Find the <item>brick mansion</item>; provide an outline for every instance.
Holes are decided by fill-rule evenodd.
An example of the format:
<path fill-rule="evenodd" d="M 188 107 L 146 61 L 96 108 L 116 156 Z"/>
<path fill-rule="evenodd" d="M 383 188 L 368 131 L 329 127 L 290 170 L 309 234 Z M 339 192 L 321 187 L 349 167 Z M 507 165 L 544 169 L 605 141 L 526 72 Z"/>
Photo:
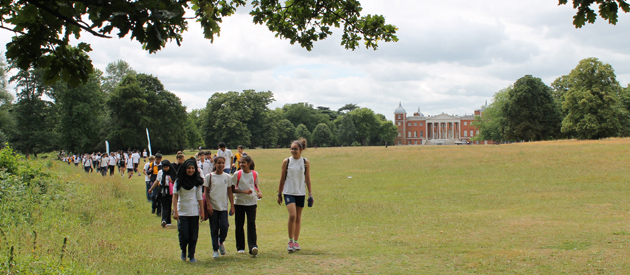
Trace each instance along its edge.
<path fill-rule="evenodd" d="M 407 113 L 400 103 L 398 108 L 394 111 L 395 119 L 394 123 L 398 128 L 398 134 L 395 140 L 395 145 L 435 145 L 464 144 L 473 143 L 478 144 L 481 142 L 471 142 L 470 139 L 479 134 L 479 129 L 472 124 L 476 116 L 481 116 L 483 109 L 474 110 L 474 115 L 454 116 L 443 113 L 435 116 L 424 116 L 419 109 L 411 116 L 407 116 Z M 481 144 L 491 143 L 491 141 L 485 141 Z"/>

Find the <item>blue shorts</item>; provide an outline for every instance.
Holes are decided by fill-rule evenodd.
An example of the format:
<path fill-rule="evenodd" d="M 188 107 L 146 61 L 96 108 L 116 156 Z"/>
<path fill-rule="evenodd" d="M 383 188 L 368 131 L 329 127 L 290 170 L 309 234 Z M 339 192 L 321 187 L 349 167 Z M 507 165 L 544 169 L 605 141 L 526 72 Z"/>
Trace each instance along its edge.
<path fill-rule="evenodd" d="M 292 204 L 290 203 L 295 203 L 296 205 L 296 207 L 304 207 L 305 200 L 305 196 L 296 196 L 284 194 L 285 205 Z"/>

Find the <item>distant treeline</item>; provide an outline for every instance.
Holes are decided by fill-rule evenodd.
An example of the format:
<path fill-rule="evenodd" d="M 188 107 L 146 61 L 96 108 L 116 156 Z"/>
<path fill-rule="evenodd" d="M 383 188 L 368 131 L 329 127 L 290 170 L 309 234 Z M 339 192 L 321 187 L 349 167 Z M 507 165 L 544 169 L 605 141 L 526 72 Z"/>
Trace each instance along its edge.
<path fill-rule="evenodd" d="M 0 143 L 8 142 L 15 149 L 27 154 L 60 150 L 76 153 L 105 151 L 105 140 L 109 141 L 110 150 L 140 149 L 147 148 L 146 127 L 150 132 L 152 152 L 170 153 L 188 148 L 214 148 L 222 141 L 232 148 L 238 146 L 271 148 L 288 146 L 292 140 L 302 137 L 308 138 L 310 146 L 378 145 L 393 142 L 398 129 L 381 114 L 376 114 L 370 109 L 348 104 L 338 110 L 304 103 L 287 104 L 274 110 L 268 107 L 274 100 L 272 91 L 258 92 L 251 90 L 240 92 L 214 93 L 208 100 L 205 108 L 192 110 L 189 114 L 177 96 L 166 90 L 157 77 L 136 72 L 124 61 L 109 63 L 105 73 L 96 71 L 85 84 L 75 86 L 59 81 L 53 84 L 46 84 L 41 70 L 20 71 L 8 81 L 15 83 L 17 97 L 15 101 L 7 90 L 6 65 L 0 66 Z"/>
<path fill-rule="evenodd" d="M 476 118 L 474 125 L 479 126 L 480 134 L 473 139 L 478 140 L 511 141 L 531 141 L 572 138 L 583 139 L 597 139 L 611 137 L 630 136 L 630 86 L 624 88 L 618 82 L 612 66 L 604 63 L 595 58 L 587 58 L 582 60 L 568 75 L 564 75 L 556 79 L 549 88 L 540 78 L 527 75 L 519 79 L 512 85 L 496 93 L 493 102 L 488 106 L 484 106 L 482 116 Z"/>

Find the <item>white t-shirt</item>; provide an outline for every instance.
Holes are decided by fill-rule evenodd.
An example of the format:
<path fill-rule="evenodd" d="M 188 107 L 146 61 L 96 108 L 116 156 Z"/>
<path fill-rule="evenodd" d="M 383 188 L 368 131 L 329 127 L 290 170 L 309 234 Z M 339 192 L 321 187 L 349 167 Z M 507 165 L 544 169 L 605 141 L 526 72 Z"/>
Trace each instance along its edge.
<path fill-rule="evenodd" d="M 237 205 L 249 206 L 257 204 L 257 199 L 253 175 L 253 171 L 250 171 L 250 173 L 241 172 L 242 174 L 239 182 L 238 179 L 238 173 L 243 170 L 240 170 L 233 174 L 231 181 L 233 186 L 237 187 L 237 182 L 238 180 L 238 190 L 248 190 L 246 189 L 252 190 L 252 194 L 235 193 L 235 200 L 234 204 Z M 256 182 L 259 187 L 259 175 L 257 175 Z"/>
<path fill-rule="evenodd" d="M 140 158 L 141 158 L 139 154 L 137 153 L 133 153 L 131 157 L 133 161 L 134 164 L 139 163 Z"/>
<path fill-rule="evenodd" d="M 203 163 L 199 160 L 197 160 L 198 173 L 199 172 L 202 178 L 203 177 L 207 174 L 205 172 L 204 174 L 205 167 L 203 167 Z"/>
<path fill-rule="evenodd" d="M 107 167 L 109 159 L 109 157 L 102 157 L 100 161 L 100 167 Z"/>
<path fill-rule="evenodd" d="M 110 158 L 109 156 L 109 161 L 108 165 L 111 166 L 115 166 L 116 164 L 116 160 L 117 160 L 115 156 L 111 156 Z"/>
<path fill-rule="evenodd" d="M 165 182 L 166 181 L 165 185 L 161 181 L 163 176 L 163 170 L 159 170 L 158 174 L 157 175 L 156 181 L 158 181 L 160 186 L 164 185 L 163 187 L 166 186 L 168 188 L 162 188 L 161 190 L 161 194 L 167 195 L 171 192 L 168 192 L 169 189 L 168 189 L 170 178 L 170 177 L 168 174 L 165 178 Z"/>
<path fill-rule="evenodd" d="M 305 170 L 304 164 L 306 159 L 300 157 L 300 159 L 294 159 L 293 157 L 289 157 L 288 160 L 289 162 L 287 170 L 287 174 L 282 194 L 297 196 L 306 196 Z"/>
<path fill-rule="evenodd" d="M 210 174 L 213 169 L 213 165 L 208 158 L 207 158 L 203 164 L 203 175 L 207 175 Z"/>
<path fill-rule="evenodd" d="M 209 174 L 204 177 L 204 184 L 203 184 L 206 188 L 210 187 L 210 201 L 214 210 L 219 211 L 229 211 L 229 203 L 228 192 L 227 188 L 230 188 L 232 185 L 231 179 L 232 177 L 228 174 L 224 173 L 220 174 L 216 174 L 214 173 Z"/>
<path fill-rule="evenodd" d="M 173 193 L 179 195 L 177 209 L 179 216 L 199 216 L 199 201 L 201 201 L 203 196 L 202 192 L 201 187 L 194 187 L 189 190 L 184 189 L 183 187 L 178 190 L 177 191 L 178 181 L 176 181 L 173 189 Z"/>
<path fill-rule="evenodd" d="M 149 175 L 153 172 L 149 170 L 151 163 L 152 162 L 148 162 L 144 165 L 145 177 L 145 181 L 150 181 Z"/>
<path fill-rule="evenodd" d="M 232 151 L 226 148 L 225 151 L 224 151 L 220 149 L 217 150 L 217 156 L 223 156 L 225 159 L 225 167 L 226 169 L 231 167 L 231 164 L 233 156 Z"/>
<path fill-rule="evenodd" d="M 128 169 L 132 169 L 134 168 L 133 163 L 131 159 L 132 158 L 127 158 L 126 163 L 126 168 Z"/>
<path fill-rule="evenodd" d="M 143 157 L 147 158 L 145 157 L 147 157 L 147 152 L 145 151 L 143 151 Z"/>
<path fill-rule="evenodd" d="M 92 163 L 91 159 L 89 157 L 85 157 L 83 160 L 83 165 L 86 167 L 90 167 Z"/>

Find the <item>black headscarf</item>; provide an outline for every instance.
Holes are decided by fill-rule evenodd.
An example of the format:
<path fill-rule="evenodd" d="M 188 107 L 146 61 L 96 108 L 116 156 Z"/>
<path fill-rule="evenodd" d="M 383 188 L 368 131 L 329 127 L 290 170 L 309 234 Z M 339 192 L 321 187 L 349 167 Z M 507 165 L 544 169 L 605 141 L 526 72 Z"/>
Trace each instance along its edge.
<path fill-rule="evenodd" d="M 177 182 L 178 180 L 177 188 L 178 192 L 180 187 L 182 187 L 187 190 L 189 190 L 196 186 L 200 186 L 203 184 L 203 180 L 200 176 L 199 173 L 196 159 L 190 158 L 181 165 L 177 174 Z M 190 177 L 186 172 L 187 166 L 194 166 L 194 174 Z"/>
<path fill-rule="evenodd" d="M 164 160 L 161 162 L 162 166 L 162 173 L 163 173 L 161 181 L 160 181 L 164 186 L 168 186 L 168 184 L 166 181 L 166 176 L 170 176 L 171 179 L 176 179 L 176 174 L 175 170 L 169 160 Z M 167 166 L 169 167 L 169 171 L 168 172 L 164 171 L 164 167 L 168 167 Z"/>

